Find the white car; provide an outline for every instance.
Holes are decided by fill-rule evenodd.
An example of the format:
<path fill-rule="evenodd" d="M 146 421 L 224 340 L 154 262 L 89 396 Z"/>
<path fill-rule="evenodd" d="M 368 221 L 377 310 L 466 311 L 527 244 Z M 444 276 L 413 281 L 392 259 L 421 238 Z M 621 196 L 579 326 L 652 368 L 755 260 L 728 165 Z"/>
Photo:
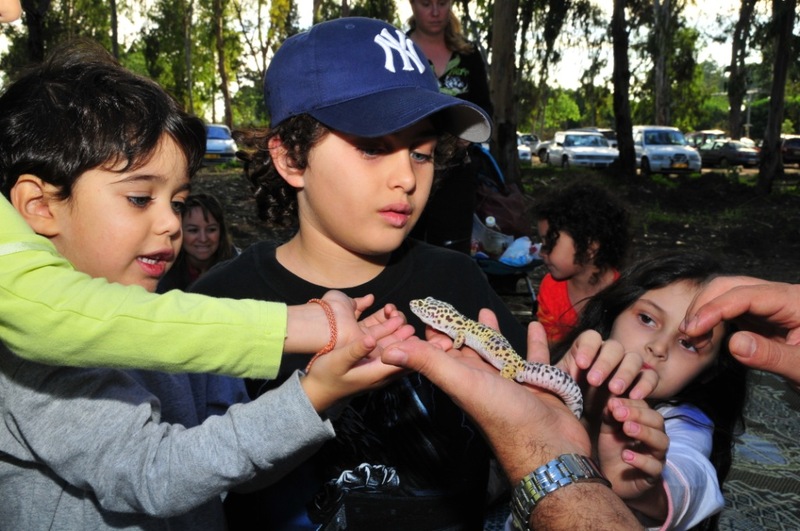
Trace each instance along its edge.
<path fill-rule="evenodd" d="M 697 150 L 689 146 L 682 132 L 676 128 L 664 126 L 633 126 L 633 135 L 636 158 L 636 163 L 642 175 L 647 175 L 654 173 L 673 174 L 699 172 L 701 168 L 701 157 Z"/>
<path fill-rule="evenodd" d="M 517 139 L 518 142 L 517 145 L 518 156 L 520 161 L 528 162 L 530 163 L 532 159 L 532 155 L 530 147 L 518 136 Z"/>
<path fill-rule="evenodd" d="M 604 135 L 598 132 L 580 131 L 558 131 L 548 149 L 547 160 L 548 164 L 567 168 L 572 165 L 579 166 L 601 168 L 606 168 L 615 162 L 619 156 L 618 150 L 609 146 L 608 141 Z"/>
<path fill-rule="evenodd" d="M 553 144 L 553 140 L 547 141 L 539 141 L 536 145 L 532 150 L 543 164 L 547 162 L 547 155 L 549 147 Z"/>

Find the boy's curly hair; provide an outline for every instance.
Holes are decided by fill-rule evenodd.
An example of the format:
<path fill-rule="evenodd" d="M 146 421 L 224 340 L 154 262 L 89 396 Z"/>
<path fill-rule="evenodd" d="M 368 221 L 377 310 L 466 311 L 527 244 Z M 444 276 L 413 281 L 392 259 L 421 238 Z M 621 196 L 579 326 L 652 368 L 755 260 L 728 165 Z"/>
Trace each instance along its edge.
<path fill-rule="evenodd" d="M 601 271 L 611 269 L 620 269 L 624 263 L 629 243 L 629 212 L 620 200 L 603 188 L 590 183 L 579 182 L 568 185 L 549 194 L 537 203 L 535 207 L 537 221 L 547 221 L 548 228 L 542 242 L 545 251 L 551 251 L 555 246 L 562 231 L 568 233 L 575 243 L 575 263 L 582 265 L 592 262 Z M 590 248 L 593 242 L 598 243 L 598 249 L 592 258 Z"/>
<path fill-rule="evenodd" d="M 297 192 L 283 178 L 274 166 L 268 146 L 271 138 L 280 138 L 282 144 L 289 156 L 290 163 L 294 168 L 307 169 L 309 153 L 331 130 L 307 113 L 289 118 L 273 128 L 263 129 L 237 130 L 232 135 L 241 149 L 236 155 L 244 163 L 244 173 L 249 182 L 254 193 L 259 218 L 282 227 L 291 227 L 295 225 L 298 217 L 297 206 Z M 440 133 L 434 155 L 436 168 L 441 169 L 449 165 L 459 156 L 464 156 L 466 150 L 458 145 L 457 138 L 447 133 Z M 432 121 L 436 124 L 435 116 Z"/>

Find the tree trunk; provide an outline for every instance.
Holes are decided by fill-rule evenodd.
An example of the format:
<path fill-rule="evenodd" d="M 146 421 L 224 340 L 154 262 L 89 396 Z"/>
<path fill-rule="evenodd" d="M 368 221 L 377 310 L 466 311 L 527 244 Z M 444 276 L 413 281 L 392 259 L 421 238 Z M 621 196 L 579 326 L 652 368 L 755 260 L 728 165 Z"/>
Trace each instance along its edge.
<path fill-rule="evenodd" d="M 51 0 L 22 0 L 21 4 L 25 15 L 25 23 L 28 29 L 28 57 L 30 62 L 41 62 L 44 58 L 44 40 L 45 34 L 44 19 L 51 5 Z"/>
<path fill-rule="evenodd" d="M 655 125 L 669 125 L 669 83 L 667 79 L 667 60 L 670 25 L 670 0 L 654 0 L 653 4 L 654 18 L 654 101 Z"/>
<path fill-rule="evenodd" d="M 518 9 L 518 0 L 508 0 L 494 3 L 492 42 L 492 59 L 490 67 L 490 92 L 494 108 L 493 154 L 505 172 L 508 182 L 515 183 L 522 189 L 516 137 L 517 122 L 516 117 L 516 105 L 514 93 L 514 83 L 508 82 L 515 79 L 515 59 L 516 17 Z"/>
<path fill-rule="evenodd" d="M 773 0 L 773 22 L 775 34 L 773 73 L 773 80 L 770 94 L 769 111 L 761 154 L 759 173 L 756 189 L 760 194 L 769 194 L 772 189 L 774 179 L 783 173 L 780 145 L 781 141 L 780 135 L 783 118 L 786 78 L 790 60 L 793 55 L 791 48 L 792 35 L 796 6 L 796 0 Z"/>
<path fill-rule="evenodd" d="M 110 19 L 111 27 L 111 36 L 112 54 L 119 61 L 119 47 L 118 24 L 118 13 L 116 0 L 110 0 L 110 5 L 111 15 Z"/>
<path fill-rule="evenodd" d="M 742 135 L 743 124 L 742 113 L 742 105 L 748 89 L 747 76 L 745 62 L 750 31 L 756 0 L 741 0 L 739 17 L 735 26 L 732 38 L 732 50 L 727 89 L 730 109 L 728 122 L 730 137 L 739 139 Z"/>
<path fill-rule="evenodd" d="M 632 123 L 629 96 L 630 75 L 628 54 L 629 42 L 629 37 L 625 15 L 626 0 L 614 0 L 611 28 L 613 43 L 613 54 L 614 58 L 613 79 L 614 91 L 613 100 L 619 155 L 619 174 L 621 178 L 632 181 L 636 176 L 635 154 L 632 133 Z"/>
<path fill-rule="evenodd" d="M 192 31 L 193 9 L 193 0 L 188 0 L 184 14 L 184 51 L 185 73 L 185 78 L 188 106 L 188 112 L 194 113 L 193 96 L 192 46 Z"/>
<path fill-rule="evenodd" d="M 213 9 L 215 42 L 218 64 L 218 71 L 220 78 L 220 88 L 223 99 L 224 112 L 223 123 L 232 129 L 232 121 L 231 98 L 229 87 L 229 79 L 226 64 L 226 60 L 223 32 L 224 26 L 224 7 L 223 0 L 213 0 L 212 11 Z"/>

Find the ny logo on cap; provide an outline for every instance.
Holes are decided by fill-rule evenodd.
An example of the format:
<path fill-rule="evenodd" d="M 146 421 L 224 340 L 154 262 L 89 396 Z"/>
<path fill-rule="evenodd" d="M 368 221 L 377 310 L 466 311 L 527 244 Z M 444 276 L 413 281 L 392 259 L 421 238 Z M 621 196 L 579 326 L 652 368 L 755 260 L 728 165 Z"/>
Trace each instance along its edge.
<path fill-rule="evenodd" d="M 425 67 L 418 55 L 412 41 L 405 36 L 400 30 L 396 30 L 397 38 L 391 35 L 388 30 L 384 28 L 379 35 L 375 36 L 374 41 L 382 47 L 385 53 L 385 68 L 392 73 L 396 72 L 392 50 L 396 50 L 402 59 L 404 71 L 411 71 L 414 69 L 411 63 L 413 62 L 419 72 L 424 73 Z"/>

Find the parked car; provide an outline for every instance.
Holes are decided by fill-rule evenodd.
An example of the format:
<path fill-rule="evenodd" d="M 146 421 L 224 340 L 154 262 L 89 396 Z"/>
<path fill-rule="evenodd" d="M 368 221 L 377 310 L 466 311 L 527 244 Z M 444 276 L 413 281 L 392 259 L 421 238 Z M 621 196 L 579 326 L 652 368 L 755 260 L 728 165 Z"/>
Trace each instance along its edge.
<path fill-rule="evenodd" d="M 670 174 L 699 172 L 701 168 L 701 158 L 697 150 L 687 145 L 686 139 L 681 131 L 677 128 L 664 126 L 633 126 L 634 145 L 637 165 L 643 175 L 654 173 Z"/>
<path fill-rule="evenodd" d="M 800 136 L 790 135 L 782 136 L 781 149 L 782 159 L 784 165 L 792 164 L 796 163 L 800 166 Z"/>
<path fill-rule="evenodd" d="M 538 142 L 535 148 L 532 148 L 532 151 L 536 153 L 537 156 L 542 163 L 547 163 L 547 157 L 549 148 L 553 143 L 552 139 L 549 141 L 542 141 Z"/>
<path fill-rule="evenodd" d="M 757 142 L 750 138 L 746 137 L 742 137 L 738 140 L 748 147 L 755 149 L 756 151 L 760 151 L 760 147 L 757 143 Z"/>
<path fill-rule="evenodd" d="M 532 154 L 531 149 L 522 139 L 518 134 L 517 139 L 517 146 L 518 156 L 521 162 L 522 161 L 531 163 L 532 159 Z"/>
<path fill-rule="evenodd" d="M 216 124 L 208 124 L 206 127 L 206 152 L 204 157 L 204 161 L 214 163 L 231 161 L 236 160 L 235 155 L 237 148 L 235 141 L 232 138 L 230 129 L 226 125 Z"/>
<path fill-rule="evenodd" d="M 608 167 L 618 159 L 619 153 L 617 149 L 610 147 L 607 140 L 603 134 L 597 132 L 581 131 L 565 131 L 556 133 L 552 145 L 548 148 L 547 160 L 549 165 L 556 165 L 566 168 L 570 165 L 592 167 Z"/>
<path fill-rule="evenodd" d="M 613 129 L 592 127 L 586 127 L 582 128 L 570 129 L 570 131 L 581 131 L 598 132 L 602 134 L 607 140 L 610 147 L 614 148 L 618 147 L 617 137 L 616 133 Z"/>
<path fill-rule="evenodd" d="M 716 129 L 714 130 L 705 130 L 688 133 L 685 136 L 688 145 L 697 148 L 715 140 L 720 140 L 728 138 L 728 134 L 721 130 Z"/>
<path fill-rule="evenodd" d="M 520 142 L 532 148 L 537 144 L 539 140 L 537 136 L 533 134 L 523 133 L 517 132 L 518 142 L 519 144 Z"/>
<path fill-rule="evenodd" d="M 722 166 L 720 167 L 739 166 L 752 167 L 758 165 L 759 159 L 759 152 L 755 149 L 748 146 L 744 142 L 728 139 L 710 141 L 700 146 L 698 150 L 701 156 L 702 166 L 707 167 Z"/>

